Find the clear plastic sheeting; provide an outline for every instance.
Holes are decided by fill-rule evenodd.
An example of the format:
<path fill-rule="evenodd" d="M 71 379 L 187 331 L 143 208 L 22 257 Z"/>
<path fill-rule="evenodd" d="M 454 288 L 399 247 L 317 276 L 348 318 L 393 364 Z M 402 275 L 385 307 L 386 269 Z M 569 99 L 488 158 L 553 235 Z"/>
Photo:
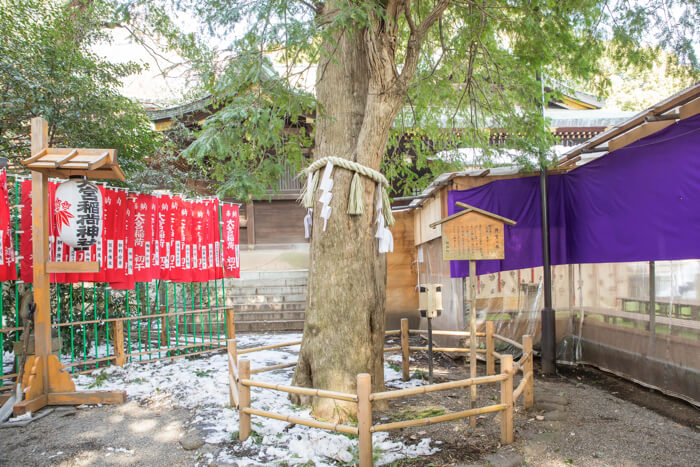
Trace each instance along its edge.
<path fill-rule="evenodd" d="M 589 364 L 700 405 L 700 260 L 562 265 L 552 267 L 553 289 L 553 304 L 556 314 L 557 357 L 560 362 Z M 542 267 L 477 276 L 477 329 L 483 331 L 487 320 L 494 321 L 496 333 L 520 342 L 524 334 L 532 335 L 537 349 L 540 341 L 540 312 L 543 307 Z M 419 283 L 440 283 L 443 287 L 443 314 L 432 321 L 435 329 L 462 330 L 468 328 L 468 304 L 463 301 L 465 283 L 470 279 L 450 278 L 449 261 L 443 261 L 440 238 L 419 245 Z M 435 336 L 435 340 L 444 345 L 459 345 L 455 337 Z"/>

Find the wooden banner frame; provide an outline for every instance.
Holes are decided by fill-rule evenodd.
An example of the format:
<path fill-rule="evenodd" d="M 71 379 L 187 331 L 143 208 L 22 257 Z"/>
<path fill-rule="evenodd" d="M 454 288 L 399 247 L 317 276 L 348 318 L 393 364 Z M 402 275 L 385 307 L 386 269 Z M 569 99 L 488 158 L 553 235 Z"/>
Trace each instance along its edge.
<path fill-rule="evenodd" d="M 33 291 L 36 308 L 34 319 L 34 329 L 35 355 L 29 357 L 23 369 L 19 371 L 26 399 L 15 404 L 13 410 L 15 416 L 36 411 L 47 405 L 115 404 L 125 402 L 126 391 L 93 391 L 77 392 L 74 383 L 56 356 L 51 354 L 50 274 L 58 272 L 70 273 L 79 272 L 99 272 L 99 262 L 70 262 L 58 263 L 50 261 L 49 246 L 49 209 L 48 185 L 50 176 L 66 178 L 72 175 L 84 175 L 89 178 L 107 178 L 124 180 L 124 176 L 116 161 L 116 149 L 64 149 L 48 148 L 48 124 L 45 119 L 38 117 L 31 120 L 31 156 L 21 163 L 32 171 L 32 228 L 33 250 Z"/>

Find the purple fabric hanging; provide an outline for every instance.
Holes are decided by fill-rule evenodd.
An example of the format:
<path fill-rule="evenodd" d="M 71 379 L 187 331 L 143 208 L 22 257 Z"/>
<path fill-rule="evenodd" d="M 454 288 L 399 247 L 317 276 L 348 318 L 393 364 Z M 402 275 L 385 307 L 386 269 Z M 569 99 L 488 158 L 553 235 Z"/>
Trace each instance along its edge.
<path fill-rule="evenodd" d="M 551 253 L 552 264 L 567 264 L 692 259 L 700 259 L 700 114 L 683 120 L 617 151 L 612 152 L 566 174 L 549 176 Z M 495 181 L 481 187 L 448 193 L 448 215 L 457 212 L 455 202 L 460 201 L 517 221 L 517 225 L 505 228 L 505 260 L 477 261 L 477 274 L 542 266 L 540 189 L 538 176 Z M 468 277 L 468 261 L 451 261 L 451 277 Z"/>

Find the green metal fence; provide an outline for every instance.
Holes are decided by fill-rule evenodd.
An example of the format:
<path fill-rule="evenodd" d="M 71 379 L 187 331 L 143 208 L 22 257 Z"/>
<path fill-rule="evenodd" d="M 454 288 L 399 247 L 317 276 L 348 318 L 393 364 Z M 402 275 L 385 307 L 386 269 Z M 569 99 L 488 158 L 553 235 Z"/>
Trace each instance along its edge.
<path fill-rule="evenodd" d="M 147 362 L 226 349 L 227 327 L 225 281 L 221 279 L 199 283 L 177 283 L 161 280 L 136 284 L 134 290 L 116 290 L 103 283 L 51 284 L 51 297 L 53 350 L 72 373 L 92 371 L 97 368 L 113 364 L 118 357 L 114 352 L 116 339 L 123 340 L 125 362 Z M 24 294 L 31 292 L 31 286 L 18 281 L 0 282 L 0 390 L 9 388 L 9 380 L 16 377 L 17 356 L 13 349 L 19 344 L 21 332 L 20 303 Z M 30 232 L 20 232 L 20 180 L 16 178 L 10 198 L 15 200 L 11 211 L 18 276 L 20 264 L 19 251 L 20 235 L 30 235 Z M 123 332 L 119 336 L 114 332 L 116 322 L 122 322 Z"/>
<path fill-rule="evenodd" d="M 162 281 L 147 283 L 137 283 L 134 290 L 114 290 L 104 284 L 89 283 L 69 284 L 55 284 L 51 286 L 52 318 L 52 349 L 71 372 L 88 372 L 100 367 L 112 364 L 117 357 L 114 339 L 123 339 L 124 355 L 127 362 L 145 362 L 224 349 L 227 331 L 225 287 L 223 280 L 200 283 L 177 283 Z M 16 346 L 22 331 L 15 313 L 19 303 L 12 295 L 22 296 L 19 290 L 23 284 L 5 282 L 0 285 L 4 292 L 0 297 L 0 314 L 2 318 L 0 336 L 4 351 L 0 358 L 0 387 L 7 386 L 7 380 L 15 377 L 16 356 L 11 347 Z M 123 322 L 123 333 L 116 336 L 114 323 Z M 7 306 L 8 296 L 12 296 L 12 306 Z"/>

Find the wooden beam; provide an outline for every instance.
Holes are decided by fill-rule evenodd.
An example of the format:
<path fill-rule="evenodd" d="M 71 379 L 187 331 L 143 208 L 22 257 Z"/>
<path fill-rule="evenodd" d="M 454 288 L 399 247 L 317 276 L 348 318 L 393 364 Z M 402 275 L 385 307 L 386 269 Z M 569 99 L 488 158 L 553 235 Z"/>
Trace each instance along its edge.
<path fill-rule="evenodd" d="M 54 162 L 55 166 L 59 168 L 74 158 L 78 155 L 78 151 L 77 149 L 73 149 L 73 150 L 61 159 L 60 159 Z"/>
<path fill-rule="evenodd" d="M 360 467 L 371 467 L 373 463 L 372 434 L 371 430 L 372 424 L 372 405 L 370 400 L 371 388 L 371 377 L 368 373 L 357 374 L 356 384 L 357 388 L 358 406 L 357 415 L 359 446 L 359 461 Z"/>
<path fill-rule="evenodd" d="M 57 356 L 52 354 L 49 357 L 47 361 L 49 378 L 48 383 L 48 392 L 72 392 L 76 390 L 75 385 L 70 376 L 70 375 L 60 362 Z"/>
<path fill-rule="evenodd" d="M 16 418 L 16 416 L 23 415 L 29 412 L 35 412 L 48 405 L 47 394 L 43 394 L 38 397 L 34 399 L 21 401 L 13 406 L 13 414 Z"/>
<path fill-rule="evenodd" d="M 47 149 L 48 148 L 44 147 L 30 157 L 20 162 L 25 166 L 32 163 L 40 159 L 47 154 Z M 34 135 L 33 131 L 32 133 L 32 137 Z"/>
<path fill-rule="evenodd" d="M 604 146 L 596 147 L 582 150 L 581 153 L 584 154 L 590 154 L 594 153 L 607 152 L 609 151 L 609 147 L 606 145 Z"/>
<path fill-rule="evenodd" d="M 100 272 L 100 267 L 99 262 L 87 261 L 89 262 L 46 262 L 46 272 L 51 274 L 52 273 L 96 273 Z"/>
<path fill-rule="evenodd" d="M 688 118 L 700 113 L 700 97 L 680 107 L 678 113 L 680 121 L 681 120 Z"/>
<path fill-rule="evenodd" d="M 488 217 L 492 218 L 504 223 L 512 226 L 516 224 L 516 221 L 509 219 L 487 211 L 477 208 L 461 202 L 456 202 L 455 205 L 465 210 L 460 211 L 430 224 L 431 229 L 436 227 L 436 226 L 460 216 L 465 214 L 469 212 L 477 212 Z"/>
<path fill-rule="evenodd" d="M 89 163 L 88 165 L 88 169 L 91 170 L 95 170 L 101 167 L 106 164 L 109 160 L 109 152 L 105 152 L 95 160 Z"/>
<path fill-rule="evenodd" d="M 242 384 L 242 380 L 250 378 L 250 363 L 248 359 L 239 360 L 239 372 L 241 379 L 238 384 L 239 412 L 239 441 L 245 441 L 250 436 L 251 426 L 250 415 L 245 412 L 246 408 L 250 407 L 250 387 Z"/>
<path fill-rule="evenodd" d="M 247 242 L 250 248 L 255 244 L 255 233 L 254 210 L 254 202 L 250 202 L 246 203 L 247 233 Z"/>
<path fill-rule="evenodd" d="M 579 155 L 583 149 L 595 147 L 616 137 L 643 123 L 647 116 L 663 114 L 674 108 L 690 102 L 700 97 L 700 82 L 690 88 L 682 91 L 668 98 L 654 106 L 646 110 L 639 113 L 619 126 L 611 128 L 601 133 L 569 152 L 559 159 L 557 165 L 561 165 Z"/>
<path fill-rule="evenodd" d="M 113 338 L 114 354 L 116 358 L 115 361 L 115 366 L 123 366 L 127 360 L 125 355 L 124 342 L 123 321 L 119 320 L 114 322 L 113 331 Z"/>
<path fill-rule="evenodd" d="M 32 210 L 33 268 L 33 291 L 36 308 L 34 319 L 34 328 L 35 352 L 45 363 L 51 353 L 51 319 L 49 275 L 46 271 L 46 264 L 49 258 L 49 240 L 48 175 L 32 170 Z M 31 152 L 36 155 L 48 147 L 48 124 L 45 119 L 37 117 L 31 120 Z M 44 383 L 48 382 L 48 365 L 43 365 L 42 370 Z"/>
<path fill-rule="evenodd" d="M 675 120 L 663 120 L 665 121 L 649 122 L 643 123 L 635 128 L 609 141 L 608 145 L 610 153 L 611 152 L 621 148 L 629 145 L 641 139 L 665 128 L 673 124 Z"/>
<path fill-rule="evenodd" d="M 48 394 L 48 405 L 76 405 L 87 404 L 91 405 L 104 404 L 122 404 L 126 399 L 126 391 L 114 390 L 116 391 L 92 391 L 70 392 L 57 392 Z"/>
<path fill-rule="evenodd" d="M 675 120 L 679 119 L 679 113 L 677 112 L 673 112 L 669 114 L 659 115 L 651 115 L 646 117 L 645 120 L 647 122 L 654 122 L 670 120 Z"/>
<path fill-rule="evenodd" d="M 513 430 L 513 372 L 513 359 L 512 355 L 503 355 L 501 358 L 501 372 L 507 375 L 507 378 L 501 382 L 501 403 L 507 407 L 501 415 L 501 444 L 509 444 L 513 442 L 514 435 Z"/>

